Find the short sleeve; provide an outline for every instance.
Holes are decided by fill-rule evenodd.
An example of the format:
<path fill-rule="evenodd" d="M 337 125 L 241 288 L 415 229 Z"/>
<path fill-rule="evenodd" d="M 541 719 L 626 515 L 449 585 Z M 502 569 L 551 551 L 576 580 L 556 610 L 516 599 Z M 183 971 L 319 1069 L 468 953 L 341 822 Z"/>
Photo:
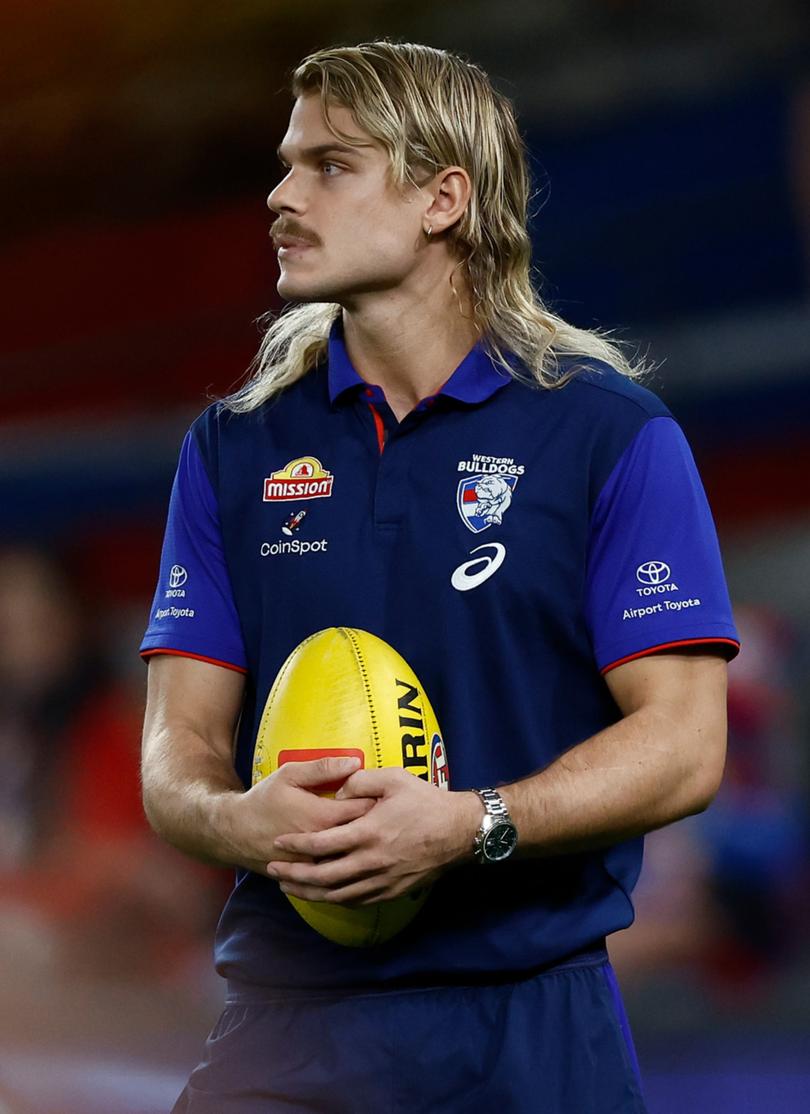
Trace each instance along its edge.
<path fill-rule="evenodd" d="M 598 668 L 604 673 L 625 662 L 659 650 L 700 643 L 712 644 L 729 659 L 739 650 L 714 522 L 688 443 L 672 417 L 649 418 L 620 457 L 598 497 L 591 520 L 586 593 L 586 616 Z"/>
<path fill-rule="evenodd" d="M 140 650 L 144 658 L 160 652 L 196 658 L 246 673 L 246 658 L 240 625 L 224 555 L 216 497 L 192 432 L 184 440 L 172 490 L 157 587 L 148 626 Z"/>

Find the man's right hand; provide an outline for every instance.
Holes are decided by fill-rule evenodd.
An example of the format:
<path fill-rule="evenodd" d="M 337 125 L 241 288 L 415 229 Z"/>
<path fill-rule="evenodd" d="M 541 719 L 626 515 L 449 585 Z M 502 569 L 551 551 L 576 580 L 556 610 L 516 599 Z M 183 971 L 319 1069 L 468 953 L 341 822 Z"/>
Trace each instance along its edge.
<path fill-rule="evenodd" d="M 267 863 L 282 856 L 274 847 L 275 836 L 292 832 L 312 832 L 347 823 L 365 814 L 375 803 L 366 799 L 336 800 L 318 794 L 319 787 L 344 780 L 357 768 L 357 759 L 342 757 L 287 764 L 246 791 L 234 767 L 235 730 L 242 708 L 244 677 L 235 671 L 193 659 L 166 654 L 150 658 L 142 764 L 144 807 L 152 827 L 167 842 L 197 859 L 222 866 L 239 866 L 267 877 Z"/>
<path fill-rule="evenodd" d="M 221 800 L 228 841 L 240 856 L 237 864 L 267 877 L 266 865 L 272 860 L 312 862 L 309 857 L 285 853 L 275 848 L 274 839 L 278 835 L 294 832 L 314 832 L 351 822 L 366 814 L 374 805 L 374 800 L 366 798 L 339 800 L 317 794 L 319 787 L 344 780 L 359 768 L 359 759 L 342 757 L 300 762 L 288 762 L 244 793 L 229 793 Z"/>

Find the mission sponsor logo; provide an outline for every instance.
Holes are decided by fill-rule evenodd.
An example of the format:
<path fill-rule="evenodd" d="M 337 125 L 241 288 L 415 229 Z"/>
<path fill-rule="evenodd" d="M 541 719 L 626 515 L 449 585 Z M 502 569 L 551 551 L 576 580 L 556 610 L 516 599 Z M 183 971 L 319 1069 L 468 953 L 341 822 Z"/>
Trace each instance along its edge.
<path fill-rule="evenodd" d="M 291 461 L 280 470 L 274 472 L 264 480 L 263 495 L 263 502 L 276 502 L 330 497 L 332 493 L 334 477 L 328 470 L 324 469 L 320 461 L 313 457 L 301 457 Z"/>

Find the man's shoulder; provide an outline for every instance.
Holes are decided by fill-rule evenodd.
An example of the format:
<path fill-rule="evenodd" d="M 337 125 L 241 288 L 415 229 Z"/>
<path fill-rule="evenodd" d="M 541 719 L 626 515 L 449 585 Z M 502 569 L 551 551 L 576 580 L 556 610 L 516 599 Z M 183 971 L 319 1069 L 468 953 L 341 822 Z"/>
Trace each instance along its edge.
<path fill-rule="evenodd" d="M 570 373 L 571 377 L 557 392 L 562 396 L 568 395 L 568 403 L 582 409 L 589 414 L 604 414 L 616 420 L 623 417 L 627 420 L 645 421 L 650 418 L 672 416 L 667 406 L 653 390 L 619 371 L 607 362 L 592 358 L 571 357 L 560 361 L 560 372 Z"/>
<path fill-rule="evenodd" d="M 263 402 L 246 410 L 233 406 L 232 401 L 238 399 L 238 395 L 215 400 L 195 419 L 191 426 L 191 432 L 202 451 L 211 451 L 216 444 L 226 441 L 241 442 L 255 436 L 264 436 L 268 426 L 277 421 L 286 422 L 293 420 L 296 412 L 300 411 L 304 417 L 313 407 L 321 408 L 325 400 L 325 372 L 318 366 L 292 384 L 276 392 Z"/>
<path fill-rule="evenodd" d="M 599 444 L 605 442 L 627 443 L 653 418 L 673 418 L 670 410 L 654 391 L 624 374 L 608 363 L 592 358 L 570 356 L 559 358 L 557 370 L 562 380 L 561 385 L 543 388 L 521 379 L 517 381 L 518 390 L 504 392 L 504 405 L 522 415 L 522 421 L 531 423 L 552 421 L 557 427 L 564 428 L 573 440 Z"/>
<path fill-rule="evenodd" d="M 228 409 L 225 400 L 215 400 L 210 403 L 208 407 L 200 413 L 192 423 L 189 431 L 191 438 L 206 464 L 210 466 L 211 462 L 217 458 L 223 424 L 238 416 Z"/>
<path fill-rule="evenodd" d="M 532 433 L 542 430 L 544 440 L 560 458 L 577 463 L 571 467 L 585 468 L 591 472 L 594 491 L 598 491 L 616 463 L 644 428 L 654 419 L 664 418 L 672 422 L 672 413 L 654 391 L 625 375 L 608 363 L 586 357 L 566 357 L 559 360 L 558 370 L 564 380 L 561 386 L 544 388 L 522 383 L 505 405 L 511 409 L 507 420 Z"/>

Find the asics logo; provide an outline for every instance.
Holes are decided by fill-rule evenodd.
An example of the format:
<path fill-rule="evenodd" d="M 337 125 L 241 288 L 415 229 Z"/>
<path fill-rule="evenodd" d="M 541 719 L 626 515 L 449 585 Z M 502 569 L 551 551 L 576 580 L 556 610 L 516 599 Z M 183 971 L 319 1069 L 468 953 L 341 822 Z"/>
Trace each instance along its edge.
<path fill-rule="evenodd" d="M 451 584 L 457 591 L 467 591 L 480 585 L 493 575 L 500 567 L 505 559 L 506 551 L 505 547 L 502 543 L 492 542 L 477 547 L 469 552 L 473 554 L 484 550 L 495 551 L 492 553 L 473 558 L 463 563 L 455 569 L 451 577 Z"/>

